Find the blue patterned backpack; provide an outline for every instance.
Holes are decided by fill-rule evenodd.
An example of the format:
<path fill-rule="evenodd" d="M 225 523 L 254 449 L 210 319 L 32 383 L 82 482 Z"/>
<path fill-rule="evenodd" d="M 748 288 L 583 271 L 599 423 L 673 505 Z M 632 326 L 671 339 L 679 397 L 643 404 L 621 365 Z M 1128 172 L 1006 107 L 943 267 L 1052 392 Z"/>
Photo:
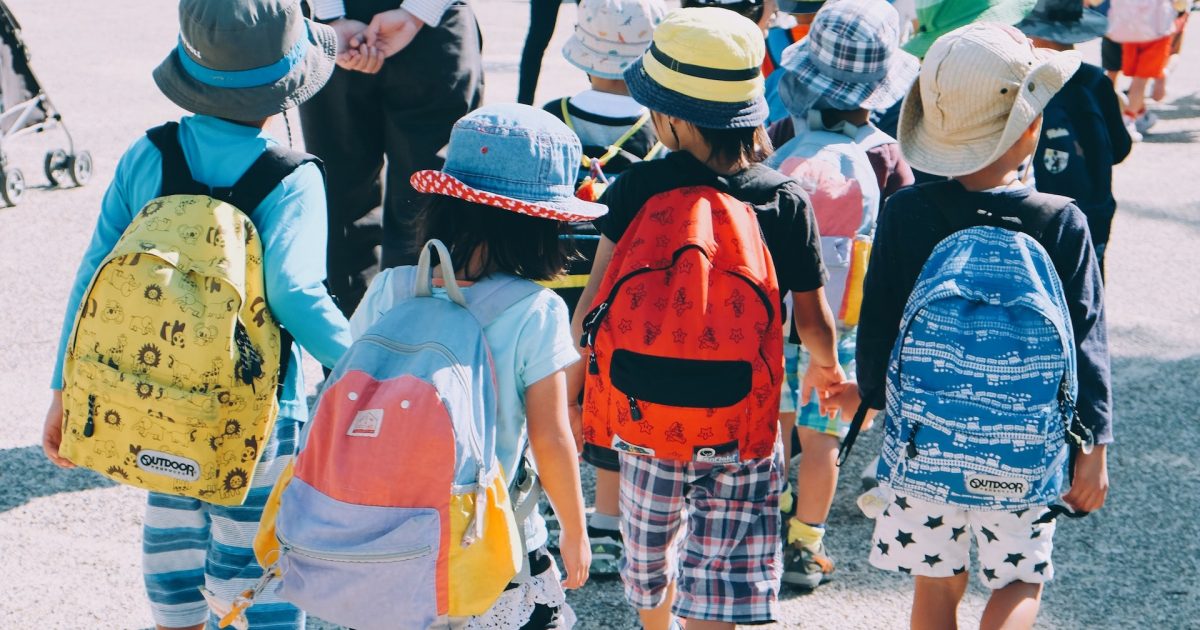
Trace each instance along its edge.
<path fill-rule="evenodd" d="M 1002 220 L 978 221 L 997 225 L 974 225 L 954 232 L 936 246 L 921 272 L 904 311 L 887 375 L 884 442 L 876 479 L 898 492 L 933 502 L 980 510 L 1017 510 L 1056 504 L 1069 474 L 1070 449 L 1066 438 L 1086 432 L 1074 411 L 1077 386 L 1075 346 L 1071 321 L 1060 278 L 1050 257 L 1033 236 Z M 1029 202 L 1045 215 L 1061 198 L 1033 193 Z M 1087 438 L 1080 437 L 1075 443 L 1087 449 Z"/>

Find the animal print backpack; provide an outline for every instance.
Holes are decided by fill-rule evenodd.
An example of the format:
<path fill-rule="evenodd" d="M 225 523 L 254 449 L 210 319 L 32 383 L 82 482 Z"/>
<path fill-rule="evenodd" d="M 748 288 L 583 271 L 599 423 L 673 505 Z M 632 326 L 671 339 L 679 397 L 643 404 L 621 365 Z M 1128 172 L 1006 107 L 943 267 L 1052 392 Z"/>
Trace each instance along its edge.
<path fill-rule="evenodd" d="M 779 290 L 774 266 L 753 210 L 747 204 L 709 185 L 671 190 L 648 199 L 614 250 L 612 261 L 584 324 L 583 345 L 589 348 L 583 416 L 585 441 L 626 453 L 671 460 L 723 464 L 770 456 L 776 440 L 783 361 Z"/>
<path fill-rule="evenodd" d="M 193 180 L 178 139 L 178 124 L 172 123 L 146 132 L 163 157 L 162 194 L 145 205 L 98 268 L 82 298 L 65 358 L 62 456 L 121 483 L 163 493 L 187 496 L 222 505 L 241 505 L 250 489 L 261 446 L 271 432 L 278 410 L 277 389 L 283 381 L 291 344 L 268 310 L 263 272 L 263 246 L 248 214 L 291 172 L 314 157 L 269 147 L 232 188 L 212 189 Z"/>

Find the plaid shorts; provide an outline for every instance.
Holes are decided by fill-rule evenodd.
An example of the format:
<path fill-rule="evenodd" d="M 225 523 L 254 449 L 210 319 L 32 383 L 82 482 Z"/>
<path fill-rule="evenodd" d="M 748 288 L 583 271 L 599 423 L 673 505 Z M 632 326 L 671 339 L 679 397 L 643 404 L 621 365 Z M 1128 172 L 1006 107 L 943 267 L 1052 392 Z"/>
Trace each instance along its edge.
<path fill-rule="evenodd" d="M 626 547 L 620 569 L 627 600 L 638 609 L 653 609 L 662 603 L 667 586 L 673 581 L 677 583 L 673 612 L 681 618 L 751 624 L 770 622 L 779 617 L 778 596 L 783 568 L 778 501 L 785 480 L 781 446 L 777 444 L 774 456 L 729 465 L 669 461 L 621 453 L 621 530 Z"/>

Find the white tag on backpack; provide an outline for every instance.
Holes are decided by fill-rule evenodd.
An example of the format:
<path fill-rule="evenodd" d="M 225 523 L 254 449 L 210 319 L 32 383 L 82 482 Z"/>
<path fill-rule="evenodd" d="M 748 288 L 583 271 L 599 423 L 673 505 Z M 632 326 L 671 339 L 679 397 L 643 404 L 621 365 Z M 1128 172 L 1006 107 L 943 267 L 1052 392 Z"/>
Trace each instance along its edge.
<path fill-rule="evenodd" d="M 356 415 L 346 434 L 352 437 L 365 437 L 374 438 L 378 436 L 380 432 L 384 413 L 383 409 L 369 409 L 359 411 Z"/>
<path fill-rule="evenodd" d="M 1023 497 L 1029 492 L 1029 484 L 1022 478 L 1006 478 L 987 475 L 966 475 L 966 488 L 970 493 L 1000 497 Z"/>

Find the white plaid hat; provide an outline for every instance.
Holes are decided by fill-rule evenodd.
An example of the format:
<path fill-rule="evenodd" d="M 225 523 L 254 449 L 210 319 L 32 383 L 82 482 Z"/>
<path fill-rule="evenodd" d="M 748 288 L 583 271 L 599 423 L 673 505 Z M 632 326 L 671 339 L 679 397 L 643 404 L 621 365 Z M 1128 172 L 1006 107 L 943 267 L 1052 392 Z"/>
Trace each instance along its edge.
<path fill-rule="evenodd" d="M 787 48 L 782 55 L 781 66 L 785 73 L 780 82 L 780 98 L 793 115 L 804 116 L 819 101 L 840 110 L 871 109 L 886 109 L 901 99 L 916 79 L 920 67 L 917 58 L 899 49 L 899 15 L 887 0 L 840 0 L 827 3 L 816 15 L 808 35 L 805 39 Z"/>
<path fill-rule="evenodd" d="M 622 79 L 624 69 L 640 58 L 652 41 L 654 29 L 668 13 L 662 0 L 581 0 L 578 9 L 578 23 L 574 32 L 562 49 L 565 59 L 588 74 L 609 79 Z"/>
<path fill-rule="evenodd" d="M 897 135 L 904 156 L 913 168 L 930 174 L 953 177 L 974 173 L 998 160 L 1039 117 L 1047 104 L 1080 67 L 1081 59 L 1077 51 L 1059 52 L 1035 48 L 1026 36 L 1014 27 L 990 22 L 983 22 L 962 27 L 939 38 L 929 50 L 921 69 L 919 79 L 903 102 Z"/>

